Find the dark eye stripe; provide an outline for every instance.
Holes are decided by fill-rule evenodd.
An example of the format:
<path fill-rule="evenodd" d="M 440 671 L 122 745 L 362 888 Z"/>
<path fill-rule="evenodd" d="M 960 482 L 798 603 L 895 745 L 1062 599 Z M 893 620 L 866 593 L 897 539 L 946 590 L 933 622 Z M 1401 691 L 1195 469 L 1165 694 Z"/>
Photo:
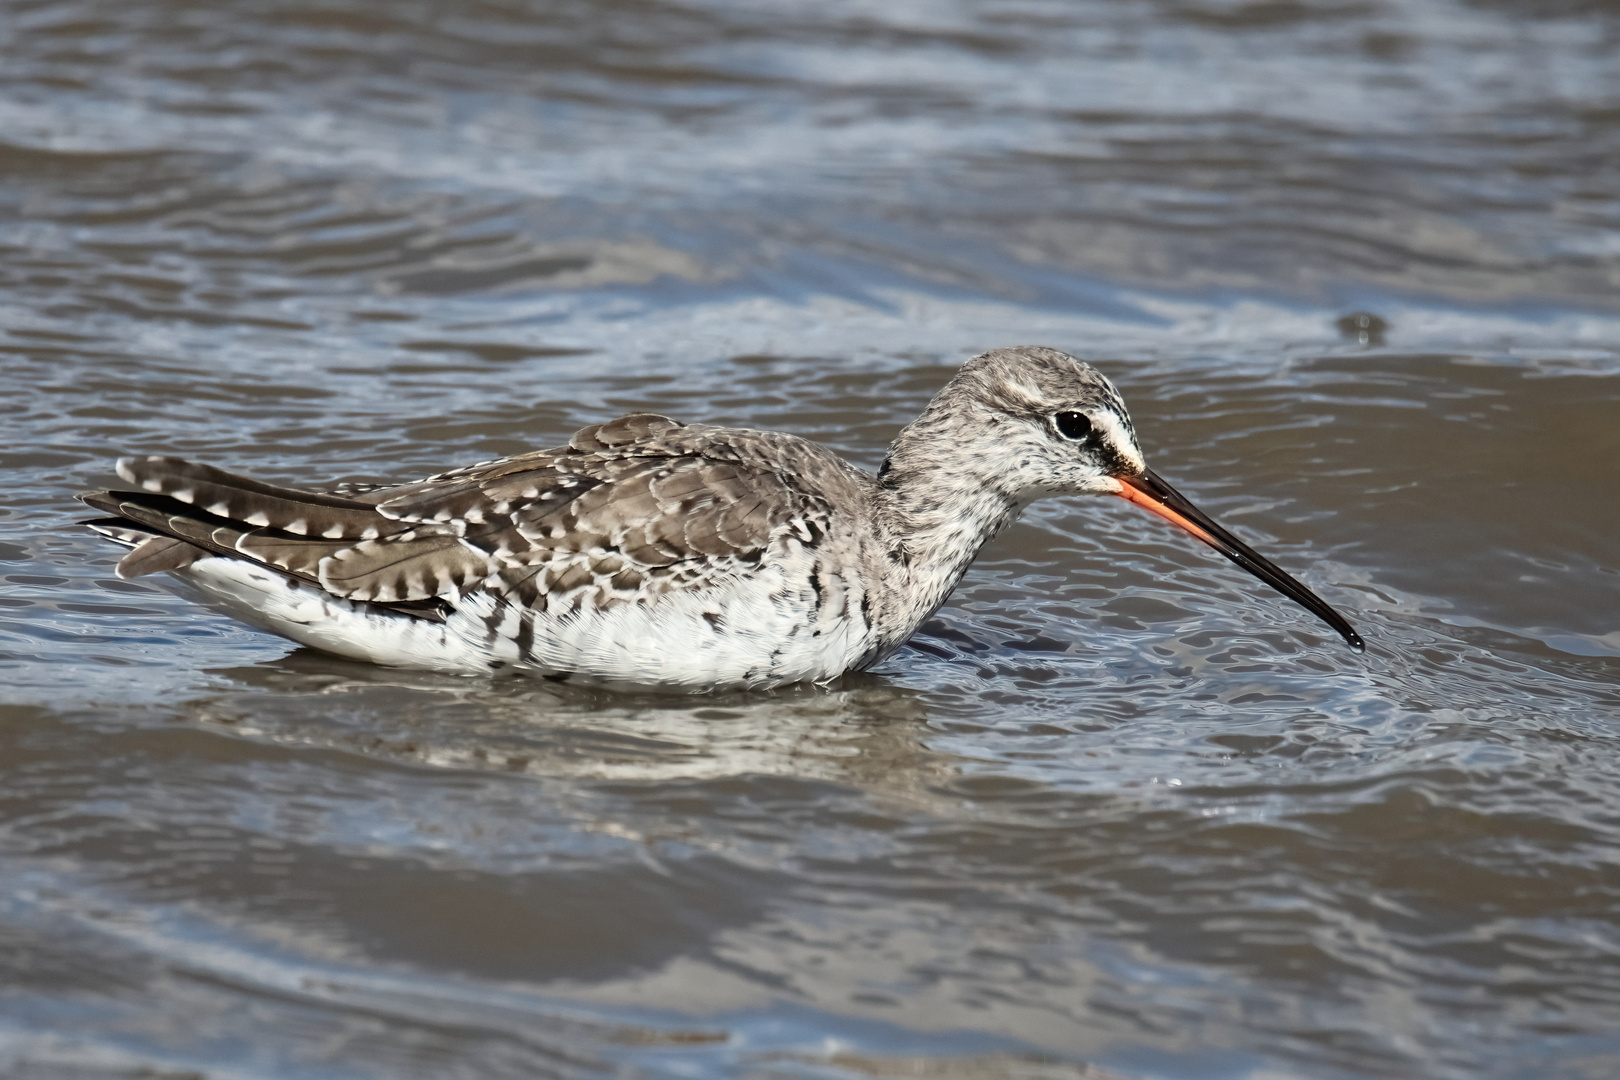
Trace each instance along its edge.
<path fill-rule="evenodd" d="M 1063 411 L 1055 414 L 1053 420 L 1058 432 L 1065 438 L 1072 441 L 1080 441 L 1092 434 L 1093 426 L 1089 418 L 1082 413 L 1074 411 Z"/>

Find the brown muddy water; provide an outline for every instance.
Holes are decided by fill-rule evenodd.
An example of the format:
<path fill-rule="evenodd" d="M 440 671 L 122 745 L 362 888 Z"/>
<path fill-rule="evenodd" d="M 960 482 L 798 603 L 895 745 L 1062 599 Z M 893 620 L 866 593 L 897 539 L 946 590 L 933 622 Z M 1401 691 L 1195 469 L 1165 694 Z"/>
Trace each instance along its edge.
<path fill-rule="evenodd" d="M 1598 0 L 1006 0 L 847 0 L 813 5 L 725 0 L 55 1 L 0 5 L 0 561 L 0 1073 L 10 1077 L 1263 1078 L 1610 1078 L 1620 1072 L 1620 9 Z M 180 453 L 278 480 L 399 479 L 560 440 L 575 427 L 628 410 L 801 432 L 874 467 L 886 442 L 966 356 L 1029 341 L 1093 358 L 1121 384 L 1156 469 L 1345 612 L 1370 642 L 1365 656 L 1216 556 L 1118 500 L 1044 503 L 986 553 L 949 606 L 896 658 L 834 690 L 686 699 L 402 673 L 325 659 L 191 606 L 153 580 L 117 581 L 114 549 L 75 527 L 74 490 L 107 482 L 117 453 Z"/>

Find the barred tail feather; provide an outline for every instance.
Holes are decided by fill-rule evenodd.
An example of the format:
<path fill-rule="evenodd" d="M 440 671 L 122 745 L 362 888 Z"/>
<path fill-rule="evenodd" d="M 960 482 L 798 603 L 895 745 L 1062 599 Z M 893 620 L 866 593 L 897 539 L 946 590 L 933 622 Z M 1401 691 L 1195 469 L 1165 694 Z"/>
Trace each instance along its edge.
<path fill-rule="evenodd" d="M 346 496 L 280 487 L 172 457 L 121 458 L 117 472 L 140 491 L 97 490 L 79 494 L 81 501 L 116 517 L 96 523 L 97 531 L 133 549 L 118 566 L 122 577 L 188 568 L 205 553 L 243 559 L 342 599 L 440 613 L 441 601 L 483 581 L 491 571 L 489 558 L 461 543 L 456 526 L 437 522 L 402 522 L 385 515 L 372 503 Z"/>

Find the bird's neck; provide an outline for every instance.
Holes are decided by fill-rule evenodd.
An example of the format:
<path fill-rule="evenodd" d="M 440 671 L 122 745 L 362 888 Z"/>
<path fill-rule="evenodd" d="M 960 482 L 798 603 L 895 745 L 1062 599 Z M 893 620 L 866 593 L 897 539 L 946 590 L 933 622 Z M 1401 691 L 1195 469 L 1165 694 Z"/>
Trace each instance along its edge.
<path fill-rule="evenodd" d="M 930 410 L 897 436 L 879 479 L 877 510 L 890 565 L 887 577 L 896 587 L 893 594 L 899 622 L 913 630 L 945 601 L 982 547 L 1009 525 L 1028 501 L 1007 485 L 1006 474 L 962 442 L 960 425 Z"/>

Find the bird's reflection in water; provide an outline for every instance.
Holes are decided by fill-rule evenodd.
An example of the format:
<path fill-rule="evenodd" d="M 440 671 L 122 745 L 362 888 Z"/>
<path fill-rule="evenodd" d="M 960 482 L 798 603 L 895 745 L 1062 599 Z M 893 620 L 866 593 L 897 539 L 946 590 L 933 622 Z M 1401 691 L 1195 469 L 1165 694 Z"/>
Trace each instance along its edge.
<path fill-rule="evenodd" d="M 867 674 L 846 675 L 835 689 L 800 688 L 712 695 L 684 695 L 619 691 L 518 676 L 466 677 L 375 667 L 301 648 L 278 660 L 209 672 L 224 685 L 193 704 L 195 720 L 251 739 L 341 749 L 375 758 L 445 768 L 612 781 L 685 781 L 771 775 L 830 781 L 879 795 L 921 797 L 931 786 L 955 774 L 955 757 L 927 748 L 924 695 Z"/>

